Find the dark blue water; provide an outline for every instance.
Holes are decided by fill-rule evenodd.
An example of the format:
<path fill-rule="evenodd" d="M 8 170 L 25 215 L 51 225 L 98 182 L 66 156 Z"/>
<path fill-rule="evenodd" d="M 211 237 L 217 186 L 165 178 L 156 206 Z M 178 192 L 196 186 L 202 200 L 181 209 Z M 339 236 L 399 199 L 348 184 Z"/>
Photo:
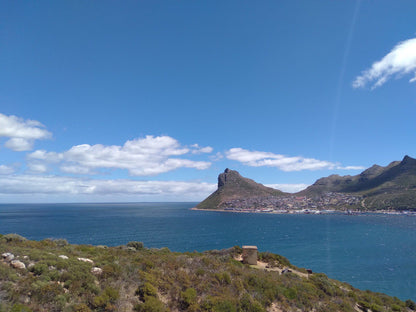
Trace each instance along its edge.
<path fill-rule="evenodd" d="M 358 288 L 382 292 L 404 299 L 416 300 L 416 216 L 362 215 L 353 216 L 339 215 L 293 215 L 251 214 L 197 211 L 188 210 L 196 203 L 132 203 L 106 204 L 36 204 L 0 205 L 0 233 L 17 233 L 30 239 L 39 240 L 46 238 L 66 238 L 70 243 L 81 244 L 107 245 L 111 246 L 125 244 L 130 241 L 142 241 L 148 247 L 167 247 L 174 251 L 200 251 L 226 248 L 236 245 L 257 245 L 260 251 L 269 251 L 286 256 L 295 265 L 326 273 L 329 277 L 345 281 Z"/>

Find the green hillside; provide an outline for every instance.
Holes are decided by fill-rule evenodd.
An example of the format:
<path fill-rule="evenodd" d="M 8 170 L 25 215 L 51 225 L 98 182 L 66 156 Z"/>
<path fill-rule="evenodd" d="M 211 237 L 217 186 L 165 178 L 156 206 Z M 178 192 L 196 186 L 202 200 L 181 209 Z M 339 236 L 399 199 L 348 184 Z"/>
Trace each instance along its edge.
<path fill-rule="evenodd" d="M 350 312 L 369 311 L 413 311 L 415 304 L 411 299 L 405 302 L 383 294 L 358 290 L 347 284 L 327 278 L 326 274 L 318 273 L 308 274 L 306 270 L 291 265 L 287 259 L 281 256 L 265 252 L 259 254 L 260 262 L 255 266 L 246 265 L 237 260 L 242 251 L 240 247 L 234 247 L 227 250 L 185 253 L 171 252 L 168 248 L 156 249 L 147 249 L 139 242 L 131 242 L 124 246 L 112 247 L 84 245 L 70 245 L 64 240 L 29 241 L 16 234 L 0 235 L 0 311 L 62 311 L 69 312 L 108 311 L 142 311 L 146 312 L 179 311 L 249 312 L 282 311 L 346 311 Z M 283 268 L 289 268 L 291 272 L 283 272 Z"/>

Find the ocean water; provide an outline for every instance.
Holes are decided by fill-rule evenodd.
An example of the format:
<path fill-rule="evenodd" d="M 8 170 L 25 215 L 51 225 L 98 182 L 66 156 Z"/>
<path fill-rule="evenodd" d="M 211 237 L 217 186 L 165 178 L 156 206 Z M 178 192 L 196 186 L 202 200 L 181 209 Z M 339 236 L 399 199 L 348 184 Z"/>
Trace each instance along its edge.
<path fill-rule="evenodd" d="M 228 248 L 237 245 L 257 245 L 260 251 L 268 251 L 280 254 L 286 257 L 295 265 L 311 269 L 315 272 L 322 272 L 333 278 L 347 282 L 358 288 L 386 293 L 404 300 L 409 299 L 416 301 L 416 216 L 358 215 L 295 215 L 253 214 L 201 211 L 190 211 L 196 203 L 106 203 L 102 204 L 0 204 L 0 234 L 17 233 L 30 239 L 37 240 L 48 238 L 65 238 L 71 243 L 116 246 L 132 241 L 143 241 L 146 247 L 167 247 L 173 251 L 199 251 Z"/>

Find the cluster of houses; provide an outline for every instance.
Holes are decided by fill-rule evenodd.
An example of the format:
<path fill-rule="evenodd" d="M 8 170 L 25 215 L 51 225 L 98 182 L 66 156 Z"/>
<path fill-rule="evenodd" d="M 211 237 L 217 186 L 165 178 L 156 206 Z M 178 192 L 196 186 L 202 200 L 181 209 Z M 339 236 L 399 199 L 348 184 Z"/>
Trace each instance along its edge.
<path fill-rule="evenodd" d="M 360 196 L 343 193 L 328 192 L 320 195 L 316 195 L 312 197 L 302 196 L 277 196 L 257 197 L 234 199 L 222 203 L 220 208 L 228 211 L 251 212 L 293 213 L 320 213 L 333 210 L 344 210 L 346 211 L 358 208 L 360 206 L 362 199 Z"/>

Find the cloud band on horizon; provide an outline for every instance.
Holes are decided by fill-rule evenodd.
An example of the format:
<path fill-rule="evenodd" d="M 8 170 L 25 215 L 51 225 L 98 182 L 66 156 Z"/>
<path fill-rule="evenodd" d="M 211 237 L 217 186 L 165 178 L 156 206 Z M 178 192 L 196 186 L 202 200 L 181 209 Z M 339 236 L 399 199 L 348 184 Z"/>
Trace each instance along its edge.
<path fill-rule="evenodd" d="M 238 161 L 248 166 L 255 167 L 263 167 L 261 166 L 275 167 L 285 172 L 307 170 L 320 170 L 329 169 L 352 170 L 364 169 L 364 167 L 358 166 L 351 166 L 343 167 L 336 163 L 309 158 L 300 157 L 300 156 L 291 157 L 283 155 L 271 153 L 272 152 L 252 151 L 241 148 L 232 148 L 225 152 L 227 159 Z"/>

